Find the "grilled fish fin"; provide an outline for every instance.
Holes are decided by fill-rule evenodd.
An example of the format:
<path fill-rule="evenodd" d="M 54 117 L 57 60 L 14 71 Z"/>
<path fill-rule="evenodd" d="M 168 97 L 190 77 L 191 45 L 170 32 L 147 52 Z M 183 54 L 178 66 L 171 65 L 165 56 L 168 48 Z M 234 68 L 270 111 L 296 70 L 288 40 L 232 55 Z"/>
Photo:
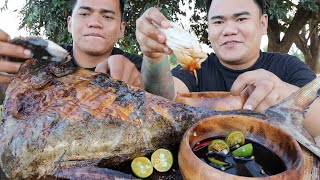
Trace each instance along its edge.
<path fill-rule="evenodd" d="M 305 111 L 314 100 L 319 97 L 320 81 L 320 77 L 318 77 L 308 84 L 303 87 L 299 90 L 281 102 L 269 108 L 266 112 L 268 116 L 274 118 L 268 118 L 268 121 L 276 125 L 284 130 L 294 137 L 297 141 L 312 152 L 317 156 L 320 157 L 320 148 L 316 145 L 314 140 L 306 130 L 303 126 L 304 117 Z M 280 118 L 275 118 L 274 114 L 280 115 Z"/>
<path fill-rule="evenodd" d="M 292 111 L 299 112 L 303 114 L 304 112 L 308 107 L 320 94 L 320 76 L 315 79 L 291 95 L 290 96 L 279 103 L 273 106 L 268 109 L 270 111 L 279 112 L 279 110 L 286 110 Z"/>

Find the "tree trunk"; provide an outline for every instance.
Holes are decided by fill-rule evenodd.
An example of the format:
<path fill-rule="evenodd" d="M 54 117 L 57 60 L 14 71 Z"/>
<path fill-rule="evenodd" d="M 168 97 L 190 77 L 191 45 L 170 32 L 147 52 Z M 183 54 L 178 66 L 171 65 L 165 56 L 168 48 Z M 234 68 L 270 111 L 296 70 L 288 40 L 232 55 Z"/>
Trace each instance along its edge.
<path fill-rule="evenodd" d="M 269 21 L 268 34 L 269 40 L 268 51 L 279 52 L 284 53 L 288 53 L 293 43 L 296 39 L 298 36 L 300 31 L 307 22 L 309 19 L 311 15 L 311 11 L 306 9 L 301 6 L 299 6 L 292 21 L 291 21 L 288 29 L 284 32 L 285 34 L 281 41 L 280 42 L 280 37 L 281 27 L 277 19 L 272 19 Z"/>
<path fill-rule="evenodd" d="M 281 31 L 280 30 L 280 26 L 277 19 L 271 19 L 269 20 L 268 29 L 268 51 L 271 52 L 275 52 L 279 50 L 280 48 L 280 35 Z"/>
<path fill-rule="evenodd" d="M 310 61 L 306 62 L 314 72 L 319 73 L 319 64 L 320 52 L 319 54 L 320 48 L 319 30 L 318 28 L 319 20 L 319 16 L 318 14 L 314 14 L 310 20 L 310 28 L 313 28 L 311 29 L 310 30 L 310 52 L 313 58 Z"/>
<path fill-rule="evenodd" d="M 305 63 L 316 73 L 320 73 L 320 42 L 319 31 L 318 27 L 319 19 L 317 14 L 313 14 L 309 22 L 309 37 L 306 37 L 307 35 L 303 29 L 297 39 L 295 39 L 295 43 L 300 50 L 301 50 L 304 55 L 305 59 Z M 310 42 L 310 45 L 307 43 Z"/>

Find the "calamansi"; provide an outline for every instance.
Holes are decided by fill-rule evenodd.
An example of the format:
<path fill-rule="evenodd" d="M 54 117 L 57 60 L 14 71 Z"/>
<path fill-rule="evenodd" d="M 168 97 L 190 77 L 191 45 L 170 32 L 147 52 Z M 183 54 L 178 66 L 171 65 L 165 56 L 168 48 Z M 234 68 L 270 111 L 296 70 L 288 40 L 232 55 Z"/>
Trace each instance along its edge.
<path fill-rule="evenodd" d="M 173 157 L 172 153 L 168 150 L 166 149 L 160 148 L 153 153 L 151 157 L 151 161 L 153 165 L 153 166 L 157 171 L 161 172 L 165 172 L 169 170 L 172 167 L 173 163 Z"/>
<path fill-rule="evenodd" d="M 251 143 L 249 143 L 245 145 L 240 147 L 233 151 L 232 152 L 233 155 L 239 157 L 247 157 L 252 155 L 253 151 L 253 147 Z"/>
<path fill-rule="evenodd" d="M 229 147 L 234 147 L 232 146 L 240 145 L 240 146 L 244 144 L 245 142 L 245 138 L 243 134 L 239 131 L 234 131 L 230 132 L 227 136 L 225 140 Z"/>
<path fill-rule="evenodd" d="M 173 163 L 173 157 L 172 153 L 169 150 L 162 148 L 155 150 L 151 156 L 151 161 L 146 157 L 138 157 L 134 159 L 131 163 L 131 168 L 133 172 L 137 177 L 142 178 L 146 178 L 150 176 L 153 172 L 153 168 L 160 172 L 165 172 L 169 170 L 172 167 Z"/>
<path fill-rule="evenodd" d="M 211 152 L 221 152 L 225 154 L 228 154 L 230 150 L 228 145 L 225 141 L 218 139 L 212 141 L 211 142 L 208 147 L 208 151 Z"/>
<path fill-rule="evenodd" d="M 133 172 L 137 177 L 141 178 L 145 178 L 150 176 L 153 172 L 153 167 L 151 162 L 148 158 L 144 157 L 136 157 L 131 163 L 131 167 Z"/>
<path fill-rule="evenodd" d="M 213 157 L 208 157 L 208 160 L 212 163 L 219 166 L 223 166 L 228 165 L 228 163 L 223 161 L 218 160 Z"/>

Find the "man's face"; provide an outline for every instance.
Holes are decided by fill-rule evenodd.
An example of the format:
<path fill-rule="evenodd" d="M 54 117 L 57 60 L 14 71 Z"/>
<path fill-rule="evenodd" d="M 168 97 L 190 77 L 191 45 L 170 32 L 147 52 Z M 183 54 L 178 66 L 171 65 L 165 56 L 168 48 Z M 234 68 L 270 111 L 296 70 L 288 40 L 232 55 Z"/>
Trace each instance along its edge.
<path fill-rule="evenodd" d="M 87 54 L 95 56 L 99 56 L 112 51 L 112 49 L 119 38 L 123 36 L 125 27 L 125 23 L 121 21 L 120 2 L 117 0 L 79 0 L 73 10 L 72 16 L 68 17 L 68 30 L 72 35 L 75 48 Z"/>
<path fill-rule="evenodd" d="M 262 15 L 258 6 L 253 0 L 213 0 L 208 14 L 209 32 L 209 39 L 213 48 L 219 59 L 225 66 L 234 69 L 244 69 L 249 67 L 255 63 L 259 55 L 260 46 L 262 35 L 267 33 L 267 27 L 268 19 L 267 15 Z"/>

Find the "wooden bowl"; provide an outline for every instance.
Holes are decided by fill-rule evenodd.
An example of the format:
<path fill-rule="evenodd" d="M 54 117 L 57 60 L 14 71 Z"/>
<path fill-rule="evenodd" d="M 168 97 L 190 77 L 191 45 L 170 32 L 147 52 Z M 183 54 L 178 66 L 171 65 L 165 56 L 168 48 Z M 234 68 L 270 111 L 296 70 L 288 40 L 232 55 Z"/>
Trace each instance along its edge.
<path fill-rule="evenodd" d="M 193 153 L 192 149 L 196 143 L 211 137 L 226 136 L 230 131 L 237 130 L 241 131 L 245 135 L 246 139 L 252 140 L 271 150 L 280 157 L 286 166 L 287 170 L 281 173 L 267 177 L 262 178 L 264 179 L 273 180 L 283 180 L 302 179 L 304 172 L 304 163 L 302 151 L 296 141 L 288 134 L 279 128 L 265 121 L 257 119 L 252 117 L 236 115 L 220 115 L 207 118 L 200 121 L 187 130 L 182 139 L 178 155 L 178 161 L 181 172 L 184 179 L 191 179 L 204 180 L 211 179 L 245 180 L 249 177 L 238 176 L 226 173 L 216 169 L 210 166 L 201 160 Z M 261 179 L 259 178 L 249 178 L 250 179 Z"/>
<path fill-rule="evenodd" d="M 232 95 L 228 92 L 193 92 L 189 93 L 179 93 L 174 101 L 178 102 L 197 107 L 201 107 L 214 110 L 221 111 L 234 110 L 238 110 L 242 109 L 243 106 L 246 99 L 246 97 L 244 96 L 234 96 Z"/>

